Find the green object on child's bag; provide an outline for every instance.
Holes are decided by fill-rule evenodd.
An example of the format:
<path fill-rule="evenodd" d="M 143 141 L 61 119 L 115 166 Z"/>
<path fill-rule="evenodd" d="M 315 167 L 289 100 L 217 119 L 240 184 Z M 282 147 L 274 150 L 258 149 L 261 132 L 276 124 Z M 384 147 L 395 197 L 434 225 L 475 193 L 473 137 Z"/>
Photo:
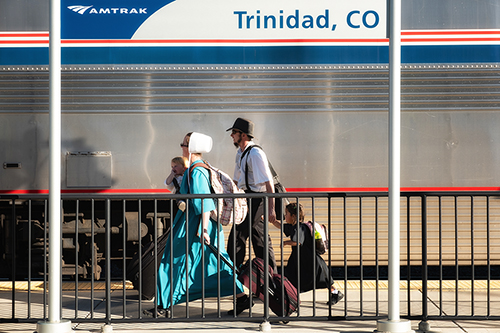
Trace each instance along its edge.
<path fill-rule="evenodd" d="M 327 250 L 329 246 L 328 239 L 328 234 L 325 226 L 317 223 L 315 222 L 309 221 L 305 223 L 309 228 L 311 232 L 311 235 L 313 235 L 315 240 L 315 249 L 318 254 L 324 254 Z"/>

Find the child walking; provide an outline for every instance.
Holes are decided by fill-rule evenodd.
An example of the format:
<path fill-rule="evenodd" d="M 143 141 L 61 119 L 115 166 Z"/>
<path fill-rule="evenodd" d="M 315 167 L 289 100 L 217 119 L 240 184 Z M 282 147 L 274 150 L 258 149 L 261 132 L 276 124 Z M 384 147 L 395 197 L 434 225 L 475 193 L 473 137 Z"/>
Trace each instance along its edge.
<path fill-rule="evenodd" d="M 183 156 L 176 156 L 171 161 L 171 172 L 165 181 L 165 184 L 169 190 L 173 193 L 179 193 L 180 187 L 183 177 L 184 173 L 188 168 L 188 159 Z M 182 211 L 186 210 L 185 209 L 185 201 L 179 200 L 177 204 L 178 208 Z"/>
<path fill-rule="evenodd" d="M 285 213 L 285 219 L 286 223 L 283 227 L 283 231 L 286 236 L 291 238 L 283 242 L 283 246 L 291 246 L 292 250 L 287 265 L 284 270 L 284 274 L 295 287 L 299 290 L 298 257 L 299 256 L 298 245 L 300 246 L 300 293 L 314 289 L 314 278 L 315 276 L 316 288 L 330 288 L 330 296 L 328 304 L 334 305 L 340 301 L 343 297 L 342 293 L 334 287 L 334 282 L 329 273 L 327 264 L 320 255 L 314 250 L 313 246 L 314 238 L 308 226 L 304 223 L 304 210 L 302 204 L 291 203 L 286 206 Z M 278 220 L 272 224 L 276 227 L 281 229 L 281 222 Z M 299 237 L 296 235 L 299 228 Z"/>

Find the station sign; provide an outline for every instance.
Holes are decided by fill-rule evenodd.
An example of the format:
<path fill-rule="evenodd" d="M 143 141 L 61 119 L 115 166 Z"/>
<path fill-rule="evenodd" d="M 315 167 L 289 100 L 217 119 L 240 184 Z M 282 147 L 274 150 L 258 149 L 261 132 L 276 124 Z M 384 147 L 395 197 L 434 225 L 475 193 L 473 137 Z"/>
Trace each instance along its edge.
<path fill-rule="evenodd" d="M 386 37 L 387 5 L 385 0 L 252 0 L 119 0 L 63 0 L 61 8 L 62 26 L 62 39 L 79 40 L 133 40 L 162 40 L 184 42 L 208 41 L 219 42 L 233 42 L 237 41 L 256 42 L 288 41 L 298 43 L 330 42 L 346 39 L 378 39 Z"/>

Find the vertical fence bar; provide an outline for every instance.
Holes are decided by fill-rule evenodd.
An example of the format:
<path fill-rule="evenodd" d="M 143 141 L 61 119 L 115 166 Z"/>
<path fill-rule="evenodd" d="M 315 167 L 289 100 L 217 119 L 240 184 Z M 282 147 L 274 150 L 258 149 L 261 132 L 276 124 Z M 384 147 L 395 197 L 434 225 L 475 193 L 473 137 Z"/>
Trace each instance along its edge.
<path fill-rule="evenodd" d="M 189 318 L 189 263 L 189 242 L 188 237 L 186 237 L 185 242 L 185 252 L 186 260 L 185 264 L 186 290 L 186 306 L 185 308 L 186 318 Z M 189 214 L 188 205 L 186 207 L 185 218 L 186 216 L 185 225 L 185 235 L 189 235 L 189 224 L 190 218 Z M 173 298 L 173 289 L 172 284 L 170 288 L 170 293 Z M 171 253 L 171 257 L 173 257 L 173 253 Z"/>
<path fill-rule="evenodd" d="M 407 242 L 407 315 L 411 317 L 411 291 L 410 287 L 411 281 L 411 272 L 412 274 L 411 265 L 411 256 L 412 258 L 411 249 L 411 217 L 410 219 L 411 211 L 411 197 L 409 194 L 406 198 L 406 215 L 407 235 L 407 239 L 406 244 Z"/>
<path fill-rule="evenodd" d="M 173 243 L 174 225 L 174 221 L 171 220 L 170 233 L 169 235 L 170 239 L 170 253 L 169 260 L 170 258 L 169 269 L 170 267 L 169 272 L 170 281 L 173 281 L 173 264 L 174 250 Z M 173 296 L 173 290 L 171 286 L 170 289 L 170 305 L 171 303 L 170 310 L 170 315 L 172 319 L 174 315 Z M 190 200 L 186 200 L 185 212 L 186 220 L 187 221 L 188 216 L 188 212 L 190 208 Z M 171 213 L 173 210 L 173 202 L 171 202 Z M 157 303 L 156 301 L 155 304 Z"/>
<path fill-rule="evenodd" d="M 267 194 L 261 199 L 263 200 L 262 204 L 264 209 L 264 230 L 263 232 L 265 240 L 263 241 L 264 245 L 264 270 L 266 271 L 269 266 L 269 243 L 267 240 L 269 232 L 268 228 L 269 220 L 269 202 Z M 269 320 L 269 279 L 265 278 L 264 283 L 264 288 L 266 292 L 264 294 L 264 317 L 266 322 L 270 321 Z"/>
<path fill-rule="evenodd" d="M 236 225 L 234 222 L 231 226 L 231 230 L 230 235 L 233 235 L 231 244 L 228 244 L 228 254 L 229 252 L 229 246 L 231 246 L 232 250 L 233 257 L 229 258 L 233 261 L 234 266 L 233 269 L 233 273 L 235 276 L 236 266 L 236 229 Z M 233 305 L 233 309 L 236 310 L 236 285 L 234 282 L 233 287 L 233 297 L 232 301 Z M 252 292 L 251 291 L 252 280 L 251 278 L 252 274 L 249 274 L 250 278 L 249 287 L 250 291 L 249 294 L 250 300 L 250 304 L 253 304 Z M 245 219 L 249 218 L 251 214 L 251 203 L 248 199 L 247 202 L 247 206 L 248 210 Z M 251 243 L 251 223 L 249 223 L 249 244 Z M 234 311 L 233 316 L 235 319 L 236 315 L 236 311 Z M 252 308 L 251 306 L 249 310 L 251 315 Z M 248 251 L 252 248 L 249 246 Z M 250 261 L 251 255 L 249 259 Z"/>
<path fill-rule="evenodd" d="M 474 197 L 472 196 L 470 197 L 471 203 L 471 222 L 470 227 L 471 247 L 470 245 L 471 251 L 471 316 L 474 316 L 475 311 L 474 310 L 474 299 L 475 299 L 474 295 L 475 275 L 474 254 Z"/>
<path fill-rule="evenodd" d="M 159 268 L 158 261 L 158 236 L 157 213 L 157 201 L 158 200 L 154 199 L 154 203 L 153 226 L 153 241 L 154 247 L 153 254 L 154 256 L 153 261 L 155 269 L 154 270 L 153 277 L 154 289 L 153 287 L 154 295 L 154 314 L 158 313 L 156 309 L 157 307 L 157 298 L 158 292 L 157 294 L 158 266 Z M 139 238 L 142 239 L 142 234 L 140 231 Z M 139 219 L 139 225 L 142 223 Z"/>
<path fill-rule="evenodd" d="M 297 218 L 296 225 L 297 245 L 296 243 L 297 255 L 297 301 L 298 305 L 297 310 L 297 316 L 300 317 L 300 301 L 301 279 L 301 269 L 300 260 L 301 254 L 300 237 L 301 231 L 299 218 L 300 216 L 299 211 L 300 211 L 299 207 L 300 203 L 298 197 L 295 198 L 297 204 L 296 207 L 296 216 Z M 282 304 L 284 304 L 284 300 L 282 300 Z M 284 289 L 284 286 L 282 286 L 282 289 Z"/>
<path fill-rule="evenodd" d="M 313 243 L 312 241 L 313 249 L 312 253 L 313 267 L 313 273 L 314 271 L 313 280 L 313 316 L 316 316 L 316 279 L 317 281 L 316 272 L 317 272 L 316 267 L 317 263 L 316 262 L 316 252 L 315 229 L 315 219 L 316 221 L 315 212 L 315 202 L 314 197 L 311 197 L 311 214 L 313 225 Z M 331 272 L 331 262 L 329 262 L 327 266 Z M 328 239 L 330 239 L 330 234 L 328 234 Z M 332 250 L 327 248 L 328 252 Z M 329 225 L 328 230 L 331 229 Z M 329 279 L 330 282 L 333 279 Z M 330 290 L 328 294 L 329 296 L 330 294 Z M 328 220 L 328 225 L 330 224 Z"/>
<path fill-rule="evenodd" d="M 249 220 L 248 226 L 249 230 L 248 235 L 249 235 L 248 240 L 249 274 L 250 277 L 249 282 L 250 289 L 253 283 L 253 274 L 251 274 L 253 266 L 252 255 L 252 243 L 253 235 L 252 237 L 253 213 L 253 199 L 247 200 L 248 206 L 248 222 Z M 233 241 L 233 251 L 235 262 L 237 257 L 236 252 L 236 228 L 233 229 L 234 234 Z M 236 309 L 236 294 L 233 298 L 233 309 Z M 253 293 L 250 291 L 250 304 L 253 304 Z M 250 306 L 249 312 L 249 316 L 252 316 L 252 306 Z M 234 313 L 234 317 L 236 317 L 236 310 Z M 258 283 L 258 281 L 255 282 Z"/>
<path fill-rule="evenodd" d="M 378 223 L 379 219 L 378 218 L 378 201 L 379 197 L 377 195 L 375 198 L 375 261 L 376 273 L 375 271 L 376 277 L 376 289 L 375 293 L 376 301 L 376 307 L 375 316 L 379 316 L 379 283 L 380 279 L 379 272 L 379 244 L 378 240 L 379 238 L 377 235 L 379 234 Z"/>
<path fill-rule="evenodd" d="M 142 315 L 142 295 L 143 291 L 142 287 L 143 283 L 143 277 L 142 273 L 143 269 L 142 259 L 143 255 L 142 250 L 143 250 L 142 245 L 141 229 L 142 206 L 142 201 L 140 198 L 137 203 L 138 203 L 138 217 L 137 221 L 138 221 L 137 225 L 138 243 L 138 267 L 139 279 L 138 283 L 139 287 L 139 305 L 138 309 L 140 318 Z M 154 317 L 156 317 L 156 302 L 155 301 L 154 310 Z"/>
<path fill-rule="evenodd" d="M 59 248 L 59 255 L 61 258 L 61 260 L 59 264 L 60 274 L 58 282 L 59 284 L 59 291 L 58 289 L 59 295 L 59 308 L 60 318 L 62 318 L 62 297 L 63 299 L 62 290 L 62 259 L 63 255 L 62 248 L 62 237 L 63 237 L 62 233 L 63 211 L 63 204 L 62 206 L 63 201 L 61 198 L 59 201 L 60 212 L 59 210 L 59 236 L 58 240 Z M 50 268 L 49 270 L 49 286 L 50 288 Z M 49 234 L 49 247 L 50 247 L 50 236 Z M 59 243 L 59 239 L 60 237 L 61 241 Z M 50 255 L 50 249 L 49 250 L 49 257 Z M 67 324 L 71 324 L 68 321 Z M 49 233 L 50 233 L 50 227 L 49 229 Z M 49 288 L 49 293 L 50 293 L 50 289 Z M 50 294 L 49 295 L 49 300 L 50 298 Z M 49 312 L 50 314 L 50 310 L 49 308 Z M 50 220 L 50 215 L 49 218 Z M 59 262 L 59 257 L 58 260 Z"/>
<path fill-rule="evenodd" d="M 214 242 L 214 245 L 218 250 L 216 254 L 217 258 L 217 277 L 218 281 L 217 286 L 217 317 L 221 319 L 221 284 L 220 280 L 221 276 L 220 272 L 221 270 L 221 253 L 220 249 L 224 244 L 219 237 L 219 233 L 221 226 L 221 217 L 219 213 L 216 223 L 216 238 Z M 236 295 L 237 291 L 236 290 L 236 265 L 234 261 L 233 264 L 232 270 L 233 276 L 233 295 Z M 233 199 L 232 216 L 233 224 L 235 224 L 236 212 L 236 208 L 234 203 L 235 199 Z M 216 200 L 217 211 L 219 211 L 220 200 Z"/>
<path fill-rule="evenodd" d="M 328 277 L 331 282 L 332 278 L 331 265 L 332 267 L 332 248 L 331 244 L 333 243 L 332 234 L 332 207 L 331 202 L 332 198 L 328 196 L 327 201 L 327 210 L 328 214 L 327 219 L 328 225 L 327 229 L 329 242 L 328 245 L 329 246 L 328 251 L 327 258 L 328 256 Z M 331 314 L 331 306 L 329 306 L 329 311 L 328 315 L 330 318 Z M 328 300 L 330 304 L 330 298 L 331 296 L 329 291 L 329 296 Z M 345 286 L 346 284 L 344 282 L 344 292 L 345 290 Z M 345 242 L 345 237 L 344 240 Z"/>
<path fill-rule="evenodd" d="M 79 262 L 78 258 L 79 250 L 79 200 L 76 200 L 75 203 L 75 271 L 76 269 L 75 276 L 75 316 L 74 314 L 75 319 L 78 318 L 78 311 L 79 305 L 78 307 L 79 289 L 79 274 L 78 270 Z"/>
<path fill-rule="evenodd" d="M 458 316 L 458 297 L 459 295 L 458 291 L 459 277 L 459 265 L 458 258 L 459 254 L 458 249 L 459 249 L 458 242 L 458 200 L 457 196 L 454 197 L 454 201 L 455 207 L 454 205 L 455 213 L 455 316 Z"/>
<path fill-rule="evenodd" d="M 344 306 L 344 316 L 347 317 L 347 311 L 348 291 L 347 284 L 348 276 L 347 253 L 347 202 L 347 198 L 343 196 L 343 222 L 344 256 L 344 291 L 344 295 L 345 299 Z M 331 304 L 330 306 L 330 316 L 331 314 Z M 331 211 L 331 207 L 329 207 L 329 211 Z M 329 206 L 330 204 L 330 199 L 329 201 Z"/>
<path fill-rule="evenodd" d="M 90 308 L 91 314 L 90 318 L 94 319 L 94 292 L 95 288 L 94 284 L 94 280 L 96 268 L 95 266 L 96 264 L 95 241 L 95 236 L 94 238 L 95 232 L 94 233 L 95 225 L 95 203 L 94 199 L 91 199 L 91 241 L 90 245 L 91 257 L 91 287 Z"/>
<path fill-rule="evenodd" d="M 17 240 L 16 233 L 16 208 L 15 199 L 12 199 L 11 218 L 11 241 L 10 245 L 11 249 L 10 248 L 11 254 L 11 266 L 12 288 L 11 293 L 12 297 L 11 310 L 11 315 L 12 319 L 16 318 L 15 312 L 16 304 L 16 274 L 17 276 L 16 267 L 16 244 Z"/>
<path fill-rule="evenodd" d="M 438 206 L 439 212 L 438 229 L 439 241 L 438 239 L 439 249 L 439 277 L 440 275 L 439 284 L 439 316 L 443 316 L 443 282 L 442 284 L 443 278 L 443 252 L 442 245 L 443 247 L 442 241 L 443 237 L 442 224 L 442 198 L 443 197 L 439 196 L 439 202 Z"/>
<path fill-rule="evenodd" d="M 487 241 L 487 316 L 490 317 L 491 313 L 491 267 L 490 265 L 491 263 L 490 242 L 490 197 L 488 194 L 486 203 L 487 217 L 486 235 Z"/>
<path fill-rule="evenodd" d="M 287 223 L 285 222 L 287 221 L 283 222 L 283 217 L 284 207 L 283 200 L 280 200 L 280 210 L 282 213 L 280 217 L 280 222 L 281 220 L 280 227 L 280 248 L 283 249 L 284 236 L 283 234 L 284 230 L 283 223 Z M 281 274 L 282 282 L 284 279 L 284 261 L 283 250 L 280 251 L 281 255 Z M 282 286 L 282 293 L 284 289 L 284 286 Z M 282 306 L 284 306 L 284 301 L 282 301 Z"/>
<path fill-rule="evenodd" d="M 28 305 L 27 313 L 27 318 L 31 318 L 31 283 L 32 269 L 31 271 L 32 263 L 32 245 L 31 241 L 28 241 L 28 282 L 27 299 L 28 302 L 27 307 Z M 32 238 L 32 200 L 28 200 L 28 236 L 29 234 L 28 239 L 31 240 Z"/>
<path fill-rule="evenodd" d="M 427 199 L 426 195 L 421 195 L 421 216 L 422 230 L 421 234 L 422 242 L 422 319 L 427 322 L 428 316 L 428 308 L 427 304 L 428 292 L 428 273 L 427 250 Z"/>
<path fill-rule="evenodd" d="M 359 275 L 360 273 L 360 287 L 359 285 L 360 291 L 360 316 L 363 316 L 363 299 L 364 301 L 363 292 L 364 294 L 363 281 L 364 278 L 363 273 L 364 268 L 363 261 L 363 220 L 362 203 L 362 199 L 361 195 L 358 199 L 359 207 L 359 252 L 360 270 Z"/>
<path fill-rule="evenodd" d="M 127 275 L 127 265 L 126 261 L 127 255 L 127 248 L 126 244 L 127 240 L 127 234 L 126 229 L 127 231 L 126 210 L 126 201 L 124 198 L 122 201 L 122 245 L 123 249 L 122 272 L 123 270 L 122 279 L 122 288 L 123 306 L 122 315 L 125 319 L 127 315 L 126 307 L 127 303 L 126 283 Z"/>
<path fill-rule="evenodd" d="M 48 267 L 47 263 L 48 255 L 48 202 L 46 199 L 44 202 L 44 256 L 43 254 L 44 262 L 44 279 L 43 302 L 43 320 L 47 319 L 47 315 L 48 299 L 47 295 L 48 293 Z"/>
<path fill-rule="evenodd" d="M 111 258 L 111 202 L 108 197 L 105 202 L 105 211 L 106 215 L 105 219 L 105 269 L 106 267 L 105 274 L 106 298 L 106 324 L 110 324 L 111 320 Z"/>
<path fill-rule="evenodd" d="M 205 266 L 205 253 L 204 230 L 203 218 L 204 212 L 204 199 L 201 199 L 201 216 L 200 225 L 198 226 L 201 248 L 202 277 L 201 285 L 202 285 L 201 301 L 202 305 L 201 311 L 201 317 L 205 319 L 205 288 L 206 282 L 205 277 L 206 273 Z M 189 303 L 189 299 L 187 297 L 187 303 Z"/>

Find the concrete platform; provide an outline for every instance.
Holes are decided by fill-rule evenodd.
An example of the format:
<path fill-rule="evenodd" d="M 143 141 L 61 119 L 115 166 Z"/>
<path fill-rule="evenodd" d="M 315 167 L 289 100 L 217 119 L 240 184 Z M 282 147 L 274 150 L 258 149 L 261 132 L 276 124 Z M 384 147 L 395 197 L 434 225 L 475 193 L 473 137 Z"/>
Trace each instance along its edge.
<path fill-rule="evenodd" d="M 132 333 L 140 331 L 142 333 L 151 333 L 170 332 L 174 333 L 187 332 L 222 333 L 240 333 L 259 332 L 260 324 L 256 323 L 242 322 L 199 322 L 197 323 L 150 323 L 116 324 L 111 325 L 111 332 L 118 333 Z M 377 328 L 377 321 L 331 321 L 330 322 L 320 321 L 313 322 L 309 321 L 294 321 L 287 324 L 276 323 L 272 323 L 270 332 L 279 333 L 294 333 L 298 332 L 315 333 L 322 333 L 326 332 L 337 333 L 368 333 L 374 332 Z M 448 320 L 444 321 L 429 321 L 431 332 L 454 333 L 496 333 L 500 332 L 500 321 L 479 320 L 461 321 Z M 5 333 L 31 333 L 35 332 L 37 328 L 37 324 L 0 324 L 0 332 Z M 77 324 L 73 323 L 72 327 L 75 333 L 98 333 L 105 332 L 108 328 L 103 328 L 103 324 L 89 324 L 91 323 Z M 411 326 L 414 331 L 418 332 L 419 322 L 411 322 Z"/>
<path fill-rule="evenodd" d="M 270 332 L 349 332 L 354 333 L 374 332 L 377 328 L 377 320 L 372 318 L 377 315 L 384 317 L 387 313 L 387 282 L 380 281 L 377 289 L 374 281 L 349 281 L 345 284 L 339 280 L 336 287 L 345 293 L 345 298 L 332 308 L 331 315 L 335 317 L 354 317 L 365 316 L 367 320 L 327 320 L 329 308 L 326 304 L 328 294 L 326 289 L 300 294 L 301 305 L 299 314 L 295 313 L 288 324 L 283 324 L 272 314 L 270 327 L 262 327 L 263 317 L 263 303 L 257 299 L 251 315 L 248 311 L 243 312 L 237 320 L 225 313 L 232 308 L 232 297 L 218 299 L 206 299 L 203 308 L 201 300 L 190 302 L 188 312 L 184 303 L 174 307 L 174 320 L 165 319 L 153 320 L 144 319 L 137 323 L 125 322 L 139 318 L 140 310 L 153 308 L 153 301 L 139 301 L 137 291 L 130 289 L 128 284 L 124 292 L 121 283 L 113 286 L 110 308 L 112 326 L 105 325 L 106 308 L 105 293 L 101 283 L 95 283 L 93 292 L 83 283 L 79 283 L 78 302 L 75 301 L 74 283 L 63 284 L 63 318 L 75 321 L 70 324 L 74 331 L 80 333 L 133 333 L 137 331 L 146 333 L 173 332 L 195 332 L 202 331 L 208 333 L 256 332 L 263 328 L 270 328 Z M 490 320 L 457 320 L 453 318 L 458 308 L 458 315 L 486 316 L 488 312 L 494 316 L 500 316 L 500 281 L 490 281 L 490 308 L 487 307 L 487 290 L 483 281 L 476 281 L 472 294 L 472 284 L 465 282 L 460 282 L 457 290 L 454 281 L 444 281 L 439 290 L 439 281 L 430 281 L 428 285 L 428 312 L 430 316 L 446 315 L 449 319 L 428 321 L 430 332 L 457 333 L 482 333 L 491 332 L 500 333 L 500 321 Z M 22 283 L 16 283 L 15 303 L 13 308 L 12 301 L 12 288 L 0 283 L 0 333 L 30 333 L 37 330 L 37 323 L 1 323 L 12 318 L 12 313 L 23 322 L 28 318 L 43 318 L 44 313 L 43 300 L 43 286 L 32 284 L 30 293 Z M 401 317 L 408 314 L 417 315 L 421 313 L 422 305 L 421 283 L 415 281 L 408 287 L 404 281 L 401 284 L 400 301 Z M 419 321 L 411 321 L 411 328 L 416 331 L 423 327 Z M 93 322 L 77 323 L 89 319 Z M 27 306 L 29 296 L 31 305 Z"/>

